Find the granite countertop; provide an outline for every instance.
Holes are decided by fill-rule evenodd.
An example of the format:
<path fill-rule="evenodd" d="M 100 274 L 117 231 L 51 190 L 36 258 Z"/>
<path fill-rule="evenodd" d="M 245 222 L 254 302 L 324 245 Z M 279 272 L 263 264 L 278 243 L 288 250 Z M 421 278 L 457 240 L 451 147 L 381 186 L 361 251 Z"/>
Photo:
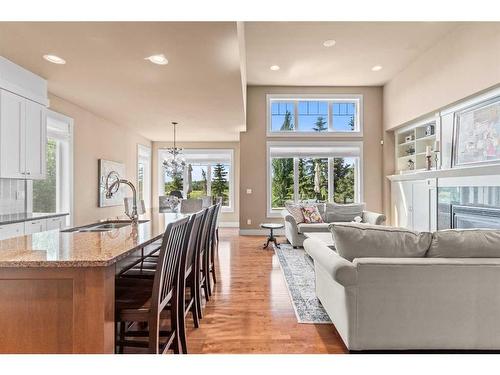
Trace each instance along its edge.
<path fill-rule="evenodd" d="M 131 224 L 104 232 L 68 232 L 57 230 L 52 230 L 8 239 L 0 241 L 0 267 L 18 268 L 31 267 L 101 267 L 113 264 L 138 249 L 161 238 L 168 223 L 175 221 L 187 215 L 176 213 L 159 213 L 156 209 L 153 213 L 141 216 L 140 220 L 149 220 L 135 225 Z"/>
<path fill-rule="evenodd" d="M 0 215 L 0 225 L 5 225 L 15 223 L 24 222 L 32 220 L 42 219 L 55 217 L 66 216 L 69 214 L 67 213 L 19 213 L 17 214 L 4 214 Z"/>

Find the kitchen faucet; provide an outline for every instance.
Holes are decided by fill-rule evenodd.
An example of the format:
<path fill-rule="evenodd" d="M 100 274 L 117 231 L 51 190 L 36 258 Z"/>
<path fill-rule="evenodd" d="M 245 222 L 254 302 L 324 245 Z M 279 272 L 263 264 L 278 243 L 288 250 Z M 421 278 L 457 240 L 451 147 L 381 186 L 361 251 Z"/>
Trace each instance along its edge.
<path fill-rule="evenodd" d="M 125 184 L 129 186 L 132 191 L 133 196 L 132 201 L 132 213 L 124 212 L 129 217 L 133 224 L 138 224 L 137 199 L 137 194 L 135 186 L 129 181 L 125 179 L 121 179 L 118 173 L 114 171 L 111 171 L 106 178 L 106 183 L 105 187 L 106 193 L 106 198 L 109 199 L 117 192 L 121 184 Z M 110 180 L 115 180 L 110 184 L 108 184 L 112 181 Z"/>

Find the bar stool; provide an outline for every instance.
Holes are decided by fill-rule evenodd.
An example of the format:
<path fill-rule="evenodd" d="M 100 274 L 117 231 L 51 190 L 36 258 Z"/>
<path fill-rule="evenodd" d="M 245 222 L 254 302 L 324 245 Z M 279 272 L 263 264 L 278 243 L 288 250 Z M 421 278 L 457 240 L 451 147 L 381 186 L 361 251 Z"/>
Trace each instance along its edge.
<path fill-rule="evenodd" d="M 117 278 L 115 284 L 115 320 L 119 329 L 119 335 L 116 340 L 118 352 L 123 353 L 123 347 L 139 347 L 148 348 L 148 353 L 164 353 L 171 349 L 176 353 L 182 353 L 182 331 L 179 327 L 179 316 L 178 311 L 180 307 L 179 288 L 179 280 L 185 276 L 181 266 L 181 260 L 186 259 L 187 249 L 193 221 L 185 217 L 175 222 L 168 224 L 163 237 L 157 268 L 153 280 L 139 279 Z M 141 330 L 133 331 L 128 329 L 136 322 L 147 323 L 147 330 Z M 160 321 L 170 318 L 170 330 L 160 330 Z M 136 339 L 147 337 L 147 341 Z"/>
<path fill-rule="evenodd" d="M 191 311 L 195 328 L 199 327 L 201 304 L 200 300 L 201 296 L 199 276 L 200 274 L 200 253 L 203 242 L 203 232 L 208 211 L 208 208 L 191 216 L 192 226 L 185 260 L 181 260 L 181 268 L 184 267 L 184 278 L 180 280 L 180 291 L 184 290 L 184 293 L 179 292 L 179 296 L 182 300 L 179 305 L 180 306 L 179 313 L 180 318 L 179 329 L 182 330 L 180 337 L 185 338 L 185 317 Z M 156 257 L 146 257 L 141 263 L 121 274 L 121 278 L 140 279 L 153 279 L 157 266 Z M 181 342 L 185 354 L 187 351 L 187 343 L 185 339 Z M 189 297 L 186 302 L 186 293 L 189 289 Z"/>

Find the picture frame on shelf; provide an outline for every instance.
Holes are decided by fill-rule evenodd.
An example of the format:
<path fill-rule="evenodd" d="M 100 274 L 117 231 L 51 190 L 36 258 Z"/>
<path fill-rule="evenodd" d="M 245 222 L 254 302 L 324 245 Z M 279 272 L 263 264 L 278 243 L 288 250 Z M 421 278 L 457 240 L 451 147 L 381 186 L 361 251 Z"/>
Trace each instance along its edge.
<path fill-rule="evenodd" d="M 455 114 L 453 148 L 453 166 L 459 166 L 481 164 L 500 163 L 500 97 L 496 97 L 465 109 Z"/>

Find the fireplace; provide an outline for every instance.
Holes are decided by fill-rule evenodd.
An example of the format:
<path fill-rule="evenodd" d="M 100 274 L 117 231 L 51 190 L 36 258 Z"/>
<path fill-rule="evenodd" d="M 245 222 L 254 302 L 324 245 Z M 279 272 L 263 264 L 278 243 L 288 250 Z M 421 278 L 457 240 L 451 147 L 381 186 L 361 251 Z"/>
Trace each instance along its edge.
<path fill-rule="evenodd" d="M 460 205 L 451 205 L 451 227 L 459 229 L 478 228 L 485 228 L 500 229 L 500 208 L 483 207 Z"/>
<path fill-rule="evenodd" d="M 438 229 L 467 228 L 491 228 L 500 229 L 500 186 L 454 186 L 438 187 L 437 222 Z"/>

